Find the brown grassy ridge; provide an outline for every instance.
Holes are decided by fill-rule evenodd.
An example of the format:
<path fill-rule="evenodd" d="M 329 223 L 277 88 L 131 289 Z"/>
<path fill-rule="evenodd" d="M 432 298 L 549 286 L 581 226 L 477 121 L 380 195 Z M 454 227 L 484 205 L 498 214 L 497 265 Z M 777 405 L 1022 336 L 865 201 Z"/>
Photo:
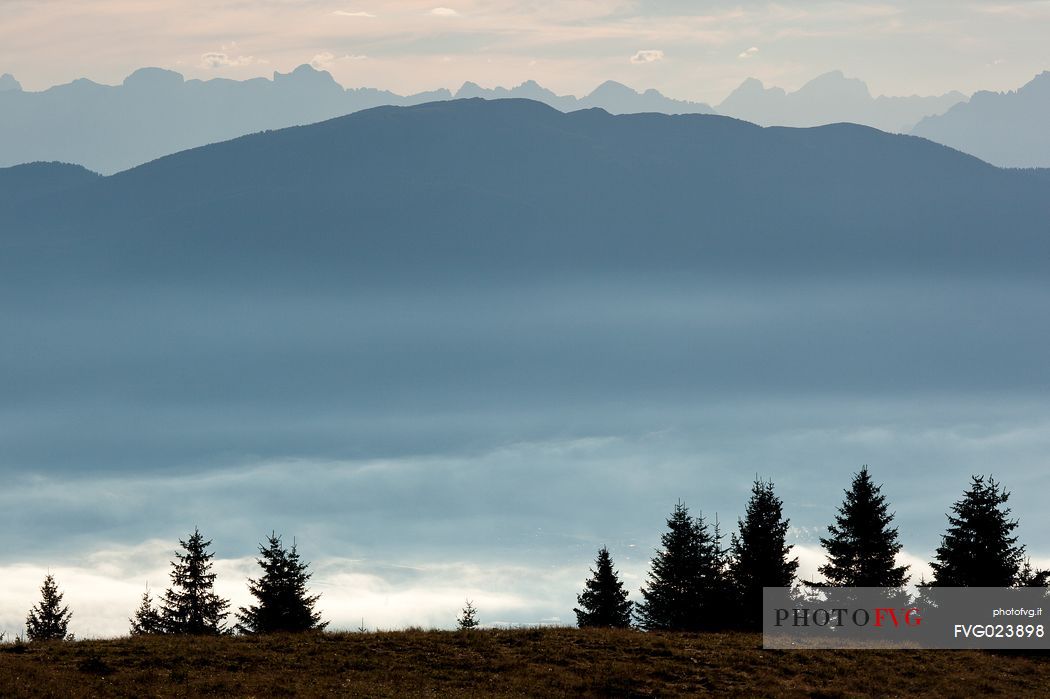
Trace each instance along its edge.
<path fill-rule="evenodd" d="M 1050 657 L 1044 654 L 1007 654 L 976 651 L 762 651 L 760 635 L 744 633 L 643 633 L 635 631 L 544 628 L 507 630 L 378 632 L 203 638 L 164 636 L 0 646 L 0 697 L 304 697 L 527 696 L 560 697 L 636 696 L 841 697 L 970 697 L 982 694 L 1006 697 L 1050 697 Z"/>

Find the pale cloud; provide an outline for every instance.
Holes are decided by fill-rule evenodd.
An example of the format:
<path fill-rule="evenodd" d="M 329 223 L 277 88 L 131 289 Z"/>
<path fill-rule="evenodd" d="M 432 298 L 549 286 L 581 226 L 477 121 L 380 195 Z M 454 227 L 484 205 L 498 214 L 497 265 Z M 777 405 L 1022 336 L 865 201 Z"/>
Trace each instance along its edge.
<path fill-rule="evenodd" d="M 330 64 L 335 60 L 335 56 L 329 52 L 324 52 L 316 55 L 310 60 L 310 65 L 316 69 L 322 69 Z"/>
<path fill-rule="evenodd" d="M 370 18 L 374 18 L 377 16 L 373 13 L 362 11 L 351 11 L 337 10 L 332 13 L 333 15 L 345 17 Z"/>
<path fill-rule="evenodd" d="M 756 46 L 752 46 L 739 54 L 737 58 L 744 59 L 748 59 L 754 56 L 759 53 L 760 49 Z"/>
<path fill-rule="evenodd" d="M 223 52 L 210 52 L 201 55 L 200 65 L 205 68 L 214 69 L 248 66 L 258 62 L 254 56 L 232 56 Z"/>
<path fill-rule="evenodd" d="M 460 14 L 455 10 L 451 8 L 443 7 L 438 7 L 430 10 L 429 14 L 433 16 L 444 17 L 456 17 Z"/>
<path fill-rule="evenodd" d="M 328 68 L 342 61 L 360 61 L 369 59 L 367 55 L 359 54 L 352 55 L 348 54 L 337 56 L 329 52 L 322 52 L 313 56 L 309 63 L 313 67 L 319 70 Z"/>
<path fill-rule="evenodd" d="M 663 50 L 651 49 L 639 50 L 630 58 L 630 62 L 634 64 L 645 64 L 657 62 L 664 60 L 664 54 Z"/>
<path fill-rule="evenodd" d="M 1034 0 L 1029 2 L 999 3 L 976 3 L 971 6 L 975 12 L 1000 18 L 1030 20 L 1050 18 L 1050 2 L 1043 0 Z"/>

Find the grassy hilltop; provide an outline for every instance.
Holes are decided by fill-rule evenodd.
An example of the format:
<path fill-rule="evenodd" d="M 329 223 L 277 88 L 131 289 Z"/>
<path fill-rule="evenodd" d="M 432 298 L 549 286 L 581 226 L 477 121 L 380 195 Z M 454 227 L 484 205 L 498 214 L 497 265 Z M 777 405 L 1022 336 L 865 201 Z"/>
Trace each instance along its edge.
<path fill-rule="evenodd" d="M 339 696 L 379 697 L 428 696 L 665 696 L 709 694 L 746 697 L 826 697 L 905 696 L 968 697 L 990 693 L 1005 697 L 1046 696 L 1050 689 L 1050 655 L 994 653 L 970 651 L 762 651 L 760 635 L 740 633 L 710 634 L 646 633 L 613 630 L 525 629 L 460 632 L 407 630 L 396 632 L 317 634 L 290 636 L 200 638 L 184 637 L 144 637 L 0 647 L 0 695 L 7 697 L 244 697 Z"/>

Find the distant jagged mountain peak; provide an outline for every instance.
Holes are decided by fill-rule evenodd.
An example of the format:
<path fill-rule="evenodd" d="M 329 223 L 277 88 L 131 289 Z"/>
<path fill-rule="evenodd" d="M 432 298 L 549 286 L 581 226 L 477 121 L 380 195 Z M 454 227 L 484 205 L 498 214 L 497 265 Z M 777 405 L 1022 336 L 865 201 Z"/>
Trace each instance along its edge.
<path fill-rule="evenodd" d="M 471 81 L 465 81 L 462 85 L 454 94 L 454 99 L 465 99 L 484 96 L 486 90 L 476 83 Z"/>
<path fill-rule="evenodd" d="M 767 88 L 761 80 L 750 76 L 745 80 L 723 100 L 717 109 L 722 113 L 735 116 L 735 110 L 744 109 L 756 100 L 776 100 L 784 97 L 786 93 L 782 88 L 776 87 Z"/>
<path fill-rule="evenodd" d="M 598 98 L 608 96 L 615 96 L 619 97 L 624 95 L 633 96 L 640 94 L 631 88 L 619 82 L 612 80 L 606 80 L 596 87 L 588 96 L 590 98 Z"/>
<path fill-rule="evenodd" d="M 336 87 L 340 90 L 344 89 L 327 70 L 319 70 L 308 64 L 303 64 L 288 73 L 273 72 L 273 83 L 286 83 L 309 87 Z"/>
<path fill-rule="evenodd" d="M 1050 95 L 1050 71 L 1043 71 L 1019 89 L 1018 93 L 1033 95 Z"/>
<path fill-rule="evenodd" d="M 868 86 L 864 81 L 854 78 L 847 78 L 841 70 L 834 70 L 820 75 L 806 83 L 794 95 L 818 95 L 824 98 L 863 100 L 872 100 Z"/>
<path fill-rule="evenodd" d="M 743 94 L 751 92 L 777 92 L 784 95 L 784 89 L 781 87 L 766 87 L 764 83 L 757 78 L 749 78 L 740 83 L 740 86 L 733 90 L 732 94 Z"/>
<path fill-rule="evenodd" d="M 767 89 L 762 81 L 754 77 L 747 77 L 733 93 L 765 92 Z M 782 92 L 784 91 L 779 88 L 768 88 L 774 90 L 778 89 Z"/>
<path fill-rule="evenodd" d="M 129 88 L 140 88 L 159 89 L 174 88 L 182 85 L 185 81 L 184 76 L 177 72 L 156 67 L 145 67 L 136 70 L 124 79 L 123 86 Z"/>
<path fill-rule="evenodd" d="M 1044 87 L 1050 86 L 1050 70 L 1044 70 L 1032 79 L 1025 87 L 1035 84 Z"/>
<path fill-rule="evenodd" d="M 478 97 L 487 99 L 500 98 L 525 98 L 545 102 L 549 104 L 556 101 L 570 100 L 575 101 L 575 97 L 569 96 L 560 96 L 531 79 L 529 79 L 510 89 L 499 86 L 492 88 L 485 88 L 472 81 L 466 81 L 454 94 L 455 99 L 465 99 Z"/>
<path fill-rule="evenodd" d="M 439 88 L 435 90 L 420 92 L 402 99 L 406 103 L 415 103 L 437 101 L 445 101 L 453 98 L 452 92 L 447 88 Z M 370 90 L 374 92 L 382 92 L 385 94 L 395 94 L 388 91 L 382 91 L 371 88 L 357 88 L 360 90 Z"/>
<path fill-rule="evenodd" d="M 101 84 L 88 78 L 77 78 L 66 84 L 52 87 L 44 92 L 70 91 L 75 93 L 94 92 L 112 87 L 110 86 Z M 24 93 L 30 95 L 34 93 Z"/>
<path fill-rule="evenodd" d="M 1021 98 L 1050 94 L 1050 71 L 1043 71 L 1035 76 L 1027 83 L 1017 89 L 1002 92 L 986 90 L 976 92 L 969 100 L 969 104 L 980 104 L 986 102 L 993 102 L 1003 97 L 1012 96 L 1017 96 Z"/>
<path fill-rule="evenodd" d="M 523 82 L 517 87 L 513 91 L 522 97 L 544 101 L 542 100 L 559 97 L 553 91 L 544 87 L 534 80 L 531 79 Z"/>
<path fill-rule="evenodd" d="M 8 73 L 0 74 L 0 92 L 13 91 L 22 91 L 22 85 L 14 77 L 14 76 Z"/>
<path fill-rule="evenodd" d="M 708 114 L 717 113 L 708 104 L 673 99 L 664 95 L 658 90 L 651 88 L 641 92 L 614 80 L 607 80 L 599 85 L 589 94 L 580 100 L 580 107 L 599 107 L 614 114 L 648 112 L 659 112 L 672 114 L 691 113 Z"/>

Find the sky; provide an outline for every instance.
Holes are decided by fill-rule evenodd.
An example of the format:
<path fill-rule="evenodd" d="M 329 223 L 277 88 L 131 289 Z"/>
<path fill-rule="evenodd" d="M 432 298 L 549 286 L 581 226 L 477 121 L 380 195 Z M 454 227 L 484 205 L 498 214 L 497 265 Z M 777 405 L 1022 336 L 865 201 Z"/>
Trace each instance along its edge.
<path fill-rule="evenodd" d="M 510 86 L 532 78 L 560 93 L 584 94 L 608 78 L 639 88 L 657 88 L 669 96 L 717 104 L 748 76 L 792 90 L 825 71 L 838 70 L 866 81 L 876 96 L 1015 89 L 1050 66 L 1046 29 L 1050 21 L 1050 3 L 1045 0 L 1011 1 L 902 0 L 881 2 L 721 0 L 646 0 L 637 2 L 468 0 L 396 0 L 380 3 L 373 0 L 219 0 L 0 0 L 0 71 L 14 74 L 26 89 L 37 90 L 83 77 L 114 85 L 138 67 L 150 65 L 173 69 L 194 78 L 269 76 L 307 62 L 330 71 L 342 85 L 386 88 L 402 93 L 457 86 L 470 79 L 485 86 Z"/>
<path fill-rule="evenodd" d="M 244 605 L 254 550 L 272 530 L 294 540 L 314 571 L 321 611 L 336 629 L 451 625 L 467 597 L 477 605 L 482 623 L 573 623 L 572 608 L 598 547 L 608 545 L 635 601 L 668 514 L 679 499 L 732 532 L 754 477 L 773 479 L 784 502 L 803 576 L 816 576 L 820 538 L 854 473 L 866 463 L 890 500 L 914 577 L 921 577 L 971 473 L 994 474 L 1010 492 L 1020 537 L 1037 565 L 1049 566 L 1050 419 L 1046 313 L 1050 295 L 1044 280 L 913 278 L 699 281 L 684 285 L 530 287 L 510 284 L 479 294 L 460 289 L 332 294 L 266 279 L 253 288 L 168 286 L 161 282 L 28 289 L 0 278 L 0 482 L 0 632 L 18 633 L 45 573 L 53 571 L 75 613 L 71 630 L 79 636 L 120 635 L 146 586 L 163 591 L 174 549 L 197 526 L 215 543 L 219 592 Z M 306 62 L 328 70 L 342 85 L 383 87 L 403 93 L 462 84 L 511 85 L 531 78 L 559 92 L 582 94 L 608 78 L 675 97 L 716 103 L 749 75 L 789 89 L 834 68 L 867 81 L 874 95 L 1014 89 L 1050 65 L 1050 2 L 548 2 L 421 2 L 125 0 L 0 0 L 0 67 L 33 91 L 80 77 L 116 84 L 135 68 L 153 64 L 199 78 L 268 76 Z"/>

